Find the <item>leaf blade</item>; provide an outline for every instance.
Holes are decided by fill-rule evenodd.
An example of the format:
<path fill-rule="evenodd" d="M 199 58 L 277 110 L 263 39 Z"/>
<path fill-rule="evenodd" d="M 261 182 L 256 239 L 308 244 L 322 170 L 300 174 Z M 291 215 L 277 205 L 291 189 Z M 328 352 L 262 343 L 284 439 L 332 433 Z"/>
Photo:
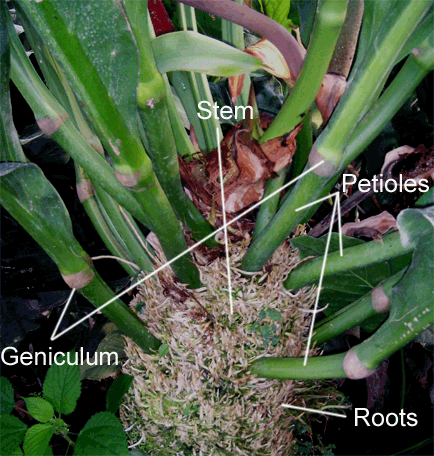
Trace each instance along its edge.
<path fill-rule="evenodd" d="M 46 376 L 43 387 L 43 392 L 44 398 L 50 402 L 58 413 L 66 415 L 73 412 L 75 409 L 77 401 L 81 393 L 81 388 L 80 371 L 78 365 L 73 365 L 67 364 L 65 359 L 67 355 L 63 355 L 63 360 L 65 364 L 61 365 L 53 364 L 49 369 Z M 61 358 L 60 355 L 57 359 Z"/>
<path fill-rule="evenodd" d="M 100 456 L 126 456 L 129 454 L 128 450 L 127 439 L 121 424 L 114 414 L 107 412 L 101 412 L 92 416 L 85 425 L 79 434 L 74 449 L 74 455 L 79 456 L 98 454 Z"/>
<path fill-rule="evenodd" d="M 181 31 L 168 34 L 162 35 L 154 39 L 151 43 L 157 66 L 160 73 L 179 70 L 186 71 L 191 71 L 223 77 L 252 72 L 263 67 L 262 62 L 258 59 L 248 54 L 238 50 L 226 44 L 192 31 Z"/>
<path fill-rule="evenodd" d="M 0 377 L 0 413 L 6 415 L 11 413 L 15 405 L 14 394 L 13 387 L 10 381 L 5 377 Z"/>
<path fill-rule="evenodd" d="M 23 448 L 24 446 L 24 452 L 26 456 L 38 456 L 45 455 L 50 440 L 54 433 L 54 426 L 51 424 L 37 424 L 29 428 L 25 436 L 24 441 Z"/>
<path fill-rule="evenodd" d="M 16 417 L 11 415 L 3 415 L 3 413 L 0 417 L 0 427 L 1 431 L 0 446 L 0 454 L 5 455 L 12 454 L 21 443 L 23 441 L 27 428 L 27 426 L 23 423 Z"/>
<path fill-rule="evenodd" d="M 37 420 L 42 423 L 46 423 L 54 417 L 54 411 L 53 407 L 50 402 L 41 398 L 37 397 L 30 397 L 25 399 L 27 409 L 33 418 Z"/>

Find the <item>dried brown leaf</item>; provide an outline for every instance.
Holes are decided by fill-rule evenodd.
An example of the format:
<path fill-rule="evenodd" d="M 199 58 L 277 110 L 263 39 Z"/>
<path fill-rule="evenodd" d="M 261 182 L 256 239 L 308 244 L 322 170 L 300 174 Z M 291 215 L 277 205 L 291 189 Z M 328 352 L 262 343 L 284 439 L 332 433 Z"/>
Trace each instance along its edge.
<path fill-rule="evenodd" d="M 231 95 L 231 100 L 234 105 L 236 105 L 238 97 L 239 97 L 243 89 L 245 78 L 245 74 L 239 74 L 241 75 L 230 76 L 228 79 L 229 91 Z"/>
<path fill-rule="evenodd" d="M 353 237 L 368 237 L 374 239 L 381 239 L 382 235 L 392 229 L 397 230 L 396 219 L 388 211 L 383 211 L 382 213 L 368 218 L 359 222 L 346 223 L 342 227 L 342 234 Z"/>
<path fill-rule="evenodd" d="M 327 73 L 325 76 L 318 94 L 315 101 L 323 119 L 323 126 L 326 125 L 340 99 L 346 88 L 347 84 L 346 79 L 342 76 L 337 74 Z"/>

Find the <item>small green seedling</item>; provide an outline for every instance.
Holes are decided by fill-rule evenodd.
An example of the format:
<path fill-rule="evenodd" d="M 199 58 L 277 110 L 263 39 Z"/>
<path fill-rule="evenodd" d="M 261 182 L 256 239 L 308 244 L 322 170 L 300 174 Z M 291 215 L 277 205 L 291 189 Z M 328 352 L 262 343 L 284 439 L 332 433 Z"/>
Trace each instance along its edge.
<path fill-rule="evenodd" d="M 69 444 L 66 454 L 70 454 L 70 447 L 74 447 L 72 454 L 78 456 L 92 456 L 97 454 L 101 456 L 120 456 L 129 455 L 127 439 L 121 423 L 115 415 L 123 396 L 130 386 L 133 378 L 124 374 L 117 378 L 108 391 L 106 401 L 108 410 L 97 413 L 90 418 L 81 430 L 75 442 L 71 439 L 68 424 L 64 421 L 63 417 L 72 413 L 76 408 L 81 391 L 80 371 L 78 365 L 70 365 L 65 362 L 63 365 L 53 364 L 48 370 L 43 386 L 42 397 L 36 396 L 24 398 L 28 412 L 39 423 L 28 427 L 16 417 L 10 414 L 15 404 L 12 384 L 4 377 L 0 378 L 1 409 L 0 422 L 1 429 L 0 450 L 0 455 L 22 455 L 29 456 L 54 455 L 49 443 L 54 435 L 59 435 L 65 438 Z M 59 355 L 58 362 L 63 362 Z M 67 355 L 63 355 L 64 361 Z"/>

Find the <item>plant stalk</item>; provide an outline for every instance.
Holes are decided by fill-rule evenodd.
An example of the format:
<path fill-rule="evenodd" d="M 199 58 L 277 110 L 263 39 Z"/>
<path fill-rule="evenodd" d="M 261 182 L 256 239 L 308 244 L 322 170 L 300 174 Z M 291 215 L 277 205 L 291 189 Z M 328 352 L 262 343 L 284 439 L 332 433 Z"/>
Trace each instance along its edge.
<path fill-rule="evenodd" d="M 343 378 L 346 377 L 343 367 L 343 361 L 346 353 L 320 357 L 314 357 L 308 358 L 307 364 L 304 366 L 304 358 L 261 358 L 255 361 L 251 365 L 251 374 L 256 375 L 262 378 L 271 378 L 284 380 L 289 379 L 299 380 Z"/>
<path fill-rule="evenodd" d="M 360 154 L 363 150 L 378 134 L 397 111 L 405 100 L 417 86 L 420 81 L 432 69 L 433 61 L 433 48 L 430 42 L 431 38 L 427 38 L 417 50 L 409 56 L 408 60 L 393 82 L 355 129 L 348 142 L 348 148 L 345 153 L 337 151 L 336 160 L 321 165 L 322 172 L 309 173 L 299 181 L 291 192 L 285 195 L 284 202 L 276 215 L 259 237 L 251 244 L 244 258 L 242 268 L 247 271 L 259 271 L 278 246 L 279 246 L 298 224 L 309 219 L 315 212 L 318 206 L 313 206 L 303 211 L 296 212 L 296 209 L 327 195 L 350 162 Z M 306 169 L 323 159 L 315 150 L 315 145 L 310 154 L 311 159 Z M 321 135 L 325 135 L 330 127 L 330 123 Z M 382 47 L 389 44 L 380 42 Z M 396 55 L 399 51 L 399 46 L 396 47 Z M 380 78 L 382 72 L 378 68 Z M 339 163 L 337 169 L 335 163 Z M 348 86 L 347 91 L 352 89 Z M 370 76 L 375 79 L 375 75 Z"/>
<path fill-rule="evenodd" d="M 385 281 L 375 289 L 359 299 L 318 323 L 315 327 L 312 341 L 314 341 L 319 345 L 347 331 L 371 317 L 380 314 L 390 311 L 390 300 L 393 286 L 404 276 L 404 271 L 401 271 Z"/>
<path fill-rule="evenodd" d="M 313 30 L 303 65 L 294 87 L 279 113 L 262 137 L 260 143 L 279 137 L 291 131 L 301 122 L 317 96 L 331 59 L 341 29 L 345 19 L 348 0 L 322 0 L 316 15 Z"/>
<path fill-rule="evenodd" d="M 382 242 L 373 241 L 347 248 L 343 250 L 343 256 L 340 256 L 340 252 L 336 251 L 328 254 L 327 259 L 327 263 L 324 272 L 325 277 L 377 263 L 384 262 L 403 255 L 411 251 L 415 247 L 411 245 L 404 247 L 401 242 L 401 237 L 399 231 L 382 237 Z M 296 290 L 319 279 L 323 261 L 323 257 L 317 257 L 303 263 L 294 269 L 284 283 L 285 288 L 292 290 Z"/>

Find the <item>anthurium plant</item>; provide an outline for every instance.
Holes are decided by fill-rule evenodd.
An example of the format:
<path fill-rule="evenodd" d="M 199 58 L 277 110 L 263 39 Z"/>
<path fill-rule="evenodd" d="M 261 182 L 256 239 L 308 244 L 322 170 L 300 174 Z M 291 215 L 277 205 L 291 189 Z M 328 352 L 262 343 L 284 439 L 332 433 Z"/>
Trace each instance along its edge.
<path fill-rule="evenodd" d="M 308 380 L 346 377 L 357 380 L 372 374 L 383 360 L 423 332 L 434 320 L 431 277 L 434 277 L 434 198 L 429 183 L 432 172 L 432 150 L 415 150 L 410 160 L 419 164 L 405 168 L 399 158 L 385 177 L 401 184 L 409 179 L 420 185 L 411 207 L 398 213 L 394 230 L 368 242 L 333 232 L 333 221 L 324 237 L 309 236 L 310 221 L 329 194 L 343 204 L 349 192 L 341 187 L 343 173 L 357 174 L 361 154 L 376 154 L 369 147 L 434 68 L 433 3 L 428 0 L 166 1 L 176 26 L 159 35 L 146 0 L 18 0 L 1 3 L 1 204 L 52 257 L 69 288 L 76 290 L 102 311 L 129 338 L 130 356 L 147 364 L 144 375 L 152 383 L 158 376 L 152 369 L 169 356 L 181 362 L 180 348 L 169 334 L 179 334 L 161 321 L 177 321 L 197 329 L 198 322 L 207 322 L 197 334 L 191 329 L 198 379 L 206 373 L 216 383 L 209 391 L 233 381 L 234 376 L 268 382 L 268 379 Z M 74 237 L 73 226 L 63 200 L 41 170 L 25 156 L 12 119 L 9 85 L 11 79 L 32 109 L 41 133 L 54 139 L 75 162 L 78 197 L 106 246 L 130 277 L 150 277 L 142 284 L 140 303 L 128 306 L 103 281 L 91 259 Z M 315 307 L 329 304 L 327 318 L 299 329 L 297 351 L 277 349 L 287 347 L 296 327 L 286 306 L 316 301 Z M 349 351 L 321 357 L 315 347 L 358 325 L 369 324 L 372 336 Z M 169 437 L 165 434 L 157 438 L 155 428 L 147 450 L 156 454 L 184 454 L 198 439 L 185 437 L 191 430 L 182 430 Z M 280 87 L 282 103 L 272 116 L 257 89 L 257 81 L 266 75 Z M 245 441 L 231 443 L 209 431 L 215 454 L 253 454 Z M 273 282 L 292 304 L 270 295 L 253 313 L 246 312 L 251 285 L 258 297 Z M 213 326 L 220 339 L 237 332 L 238 323 L 244 336 L 219 348 L 218 344 L 211 355 L 200 341 Z M 151 304 L 176 297 L 173 306 L 180 302 L 201 303 L 195 314 L 158 309 Z M 245 352 L 223 376 L 214 360 Z M 203 402 L 191 403 L 182 413 L 203 417 Z M 216 101 L 216 86 L 229 93 L 228 106 Z M 177 413 L 174 398 L 168 396 L 163 401 L 167 410 Z M 206 265 L 220 262 L 219 278 Z M 31 49 L 24 49 L 19 34 L 25 33 Z M 34 52 L 43 80 L 29 59 Z M 167 442 L 176 439 L 180 446 L 161 446 L 165 435 Z M 246 348 L 260 342 L 263 353 Z M 141 386 L 151 398 L 154 385 Z M 201 442 L 194 451 L 211 451 Z M 182 391 L 182 380 L 170 387 Z M 279 444 L 265 454 L 278 454 Z M 176 368 L 168 360 L 167 372 Z"/>

